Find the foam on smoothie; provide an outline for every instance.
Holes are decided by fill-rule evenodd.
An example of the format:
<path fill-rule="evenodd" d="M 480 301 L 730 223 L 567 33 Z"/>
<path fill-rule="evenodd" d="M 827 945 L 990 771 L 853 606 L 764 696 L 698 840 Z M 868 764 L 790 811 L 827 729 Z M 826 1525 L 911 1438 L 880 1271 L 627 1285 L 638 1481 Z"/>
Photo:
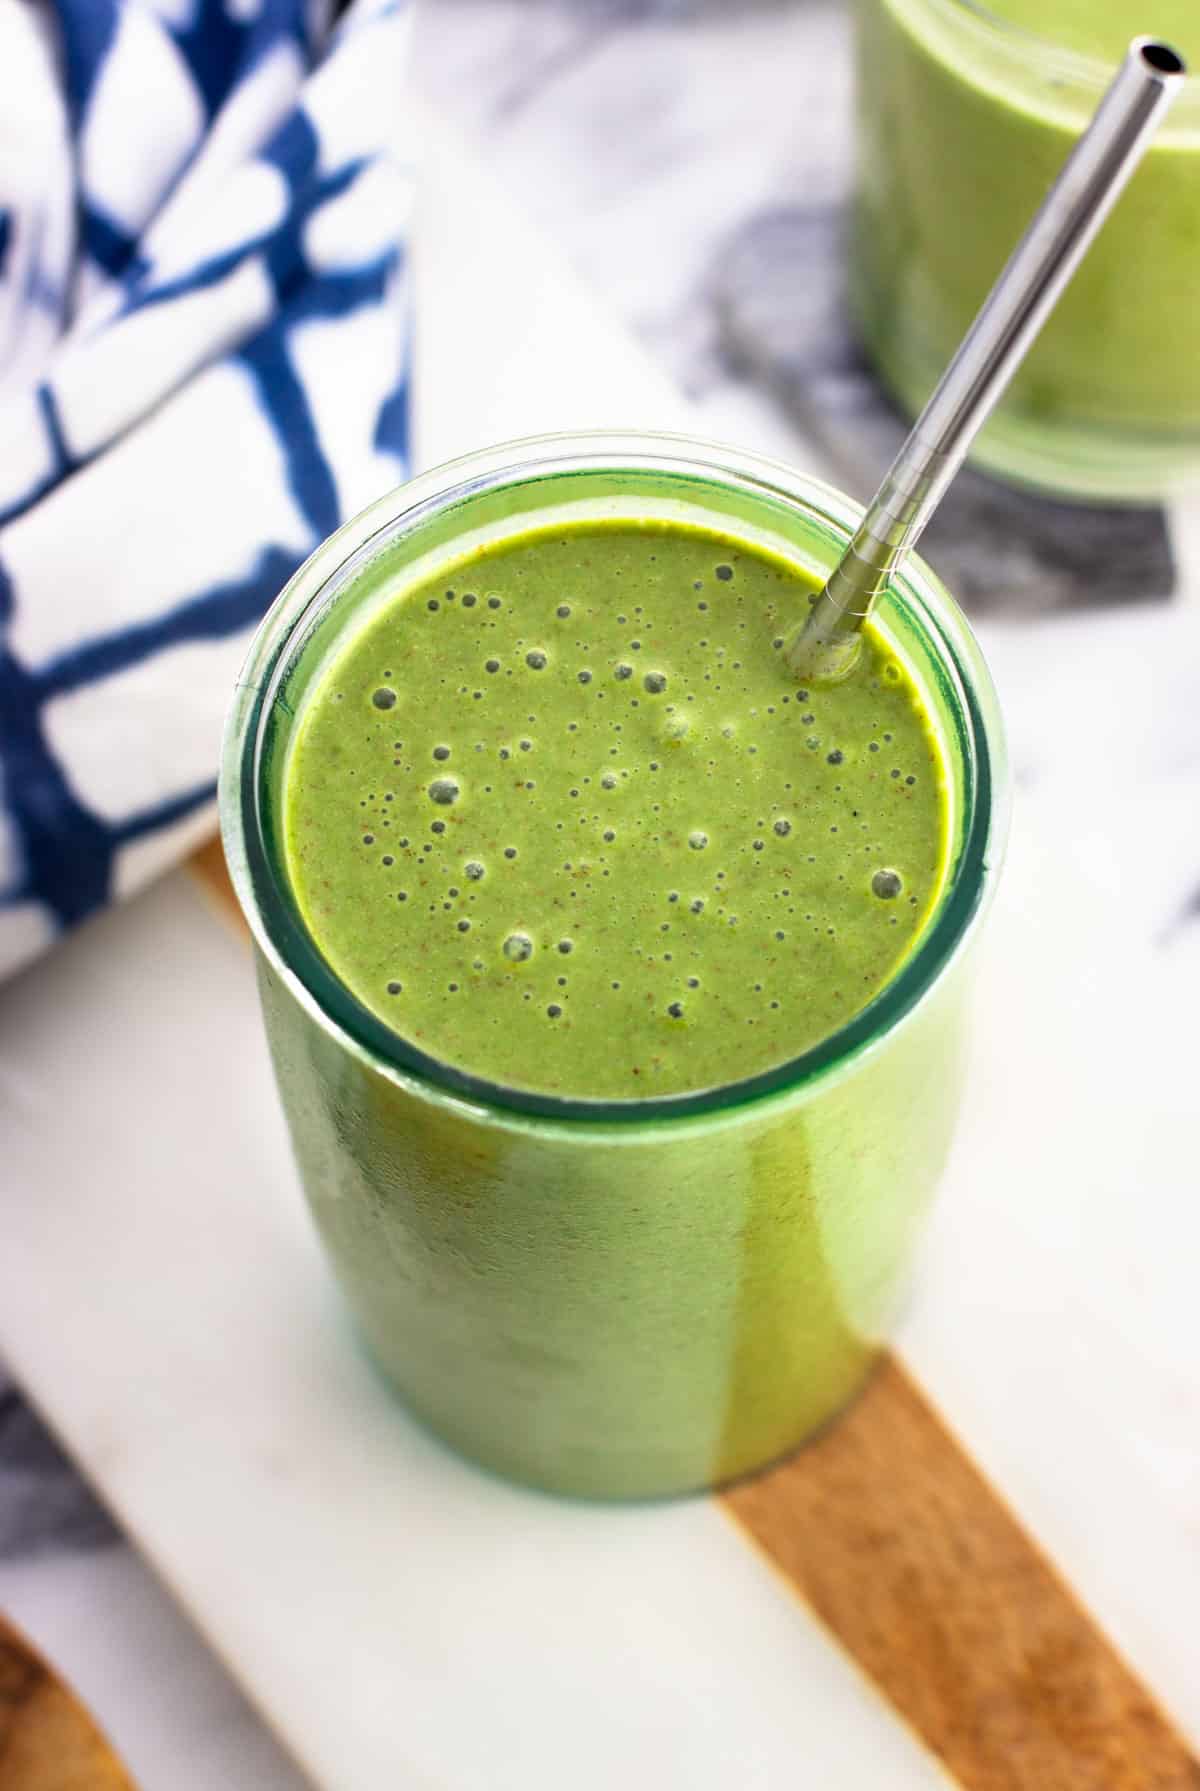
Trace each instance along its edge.
<path fill-rule="evenodd" d="M 296 727 L 285 792 L 286 862 L 302 918 L 334 972 L 376 1017 L 434 1057 L 508 1086 L 593 1098 L 644 1098 L 726 1084 L 787 1061 L 837 1030 L 887 983 L 926 925 L 946 872 L 946 805 L 940 752 L 907 670 L 873 629 L 854 677 L 834 689 L 797 688 L 779 650 L 815 585 L 805 572 L 743 542 L 679 524 L 586 523 L 509 539 L 378 605 L 317 681 Z"/>

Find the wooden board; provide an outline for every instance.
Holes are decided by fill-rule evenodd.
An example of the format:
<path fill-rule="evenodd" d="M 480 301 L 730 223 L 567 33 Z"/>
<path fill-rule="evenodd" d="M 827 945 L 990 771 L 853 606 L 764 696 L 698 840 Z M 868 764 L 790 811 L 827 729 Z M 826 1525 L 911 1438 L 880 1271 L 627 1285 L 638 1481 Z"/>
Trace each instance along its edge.
<path fill-rule="evenodd" d="M 220 839 L 216 835 L 191 856 L 189 868 L 198 883 L 223 920 L 240 931 L 248 933 L 242 912 L 228 875 Z"/>
<path fill-rule="evenodd" d="M 0 1791 L 136 1791 L 131 1780 L 84 1707 L 20 1633 L 0 1615 Z"/>
<path fill-rule="evenodd" d="M 887 1358 L 866 1392 L 836 1425 L 792 1459 L 724 1494 L 724 1504 L 966 1791 L 1200 1791 L 1200 1763 L 897 1361 Z"/>

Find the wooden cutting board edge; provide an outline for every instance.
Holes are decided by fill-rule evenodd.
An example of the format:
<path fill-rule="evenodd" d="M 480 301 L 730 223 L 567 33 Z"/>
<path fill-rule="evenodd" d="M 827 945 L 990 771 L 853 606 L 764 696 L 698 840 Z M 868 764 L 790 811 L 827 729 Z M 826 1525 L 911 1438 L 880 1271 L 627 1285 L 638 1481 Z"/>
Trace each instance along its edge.
<path fill-rule="evenodd" d="M 29 1641 L 0 1614 L 0 1791 L 136 1791 L 133 1781 L 85 1707 Z"/>

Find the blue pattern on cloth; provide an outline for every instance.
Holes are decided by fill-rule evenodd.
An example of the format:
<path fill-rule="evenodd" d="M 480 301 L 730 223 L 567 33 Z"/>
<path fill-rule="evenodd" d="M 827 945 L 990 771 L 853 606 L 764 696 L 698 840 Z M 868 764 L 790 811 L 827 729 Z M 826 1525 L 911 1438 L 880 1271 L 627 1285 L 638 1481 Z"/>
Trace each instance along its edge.
<path fill-rule="evenodd" d="M 407 236 L 412 180 L 398 143 L 408 18 L 405 0 L 359 0 L 335 27 L 310 0 L 46 0 L 0 10 L 0 953 L 0 974 L 27 959 L 62 930 L 160 871 L 211 828 L 221 721 L 251 630 L 296 567 L 331 530 L 405 475 L 407 456 Z"/>

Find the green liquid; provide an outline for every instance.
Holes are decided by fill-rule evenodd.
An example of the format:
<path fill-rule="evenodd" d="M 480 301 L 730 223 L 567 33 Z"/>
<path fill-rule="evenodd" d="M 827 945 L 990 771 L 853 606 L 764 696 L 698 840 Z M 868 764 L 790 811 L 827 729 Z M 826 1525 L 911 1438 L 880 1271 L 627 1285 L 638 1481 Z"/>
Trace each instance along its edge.
<path fill-rule="evenodd" d="M 887 984 L 920 935 L 941 888 L 948 845 L 940 753 L 909 675 L 871 630 L 853 677 L 835 688 L 799 690 L 779 647 L 805 611 L 814 582 L 790 565 L 729 538 L 697 529 L 623 522 L 536 532 L 487 549 L 384 602 L 323 673 L 302 714 L 287 771 L 285 831 L 288 872 L 306 924 L 327 962 L 366 1008 L 430 1056 L 505 1086 L 579 1098 L 646 1099 L 720 1086 L 784 1063 L 834 1033 Z"/>
<path fill-rule="evenodd" d="M 1200 53 L 1200 15 L 1195 0 L 1048 0 L 988 0 L 987 10 L 997 18 L 1028 31 L 1041 39 L 1111 63 L 1120 59 L 1135 34 L 1160 37 L 1188 57 Z"/>
<path fill-rule="evenodd" d="M 807 611 L 813 581 L 743 533 L 745 492 L 716 484 L 688 506 L 699 527 L 656 514 L 653 478 L 617 469 L 519 494 L 533 525 L 503 524 L 498 503 L 468 494 L 441 519 L 441 534 L 351 567 L 278 691 L 263 748 L 271 849 L 318 952 L 373 1016 L 429 1057 L 530 1095 L 462 1098 L 450 1077 L 401 1068 L 405 1053 L 361 1047 L 334 997 L 262 953 L 259 982 L 276 1073 L 308 1202 L 369 1351 L 410 1407 L 463 1452 L 501 1472 L 558 1491 L 604 1496 L 654 1496 L 712 1484 L 760 1467 L 824 1425 L 860 1388 L 890 1324 L 954 1123 L 962 1067 L 968 956 L 939 959 L 917 994 L 876 1023 L 860 1011 L 890 978 L 972 899 L 966 828 L 989 791 L 987 762 L 968 757 L 958 686 L 901 598 L 888 606 L 905 663 L 873 632 L 855 678 L 802 696 L 778 647 Z M 732 1085 L 833 1035 L 858 1011 L 862 1037 L 823 1068 L 747 1098 Z M 833 543 L 801 509 L 777 538 L 824 565 Z M 535 1112 L 537 1095 L 616 1099 L 625 1110 Z M 714 1088 L 707 1110 L 674 1111 L 659 1097 Z M 475 528 L 514 531 L 480 551 Z M 582 522 L 580 495 L 610 520 Z"/>
<path fill-rule="evenodd" d="M 978 11 L 965 0 L 858 0 L 858 167 L 852 239 L 851 298 L 858 325 L 878 372 L 909 413 L 919 410 L 1070 152 L 1101 94 L 1104 66 L 1114 67 L 1133 33 L 1160 31 L 1186 55 L 1200 56 L 1200 14 L 1190 0 L 1049 0 L 1003 0 Z M 1200 258 L 1200 132 L 1196 128 L 1196 92 L 1186 90 L 1084 258 L 973 451 L 980 463 L 1060 490 L 1120 495 L 1159 491 L 1176 473 L 1200 463 L 1200 326 L 1193 287 Z M 1092 56 L 1102 71 L 1093 79 L 1064 72 L 1064 58 L 1047 45 Z M 1018 29 L 984 28 L 980 11 Z"/>

